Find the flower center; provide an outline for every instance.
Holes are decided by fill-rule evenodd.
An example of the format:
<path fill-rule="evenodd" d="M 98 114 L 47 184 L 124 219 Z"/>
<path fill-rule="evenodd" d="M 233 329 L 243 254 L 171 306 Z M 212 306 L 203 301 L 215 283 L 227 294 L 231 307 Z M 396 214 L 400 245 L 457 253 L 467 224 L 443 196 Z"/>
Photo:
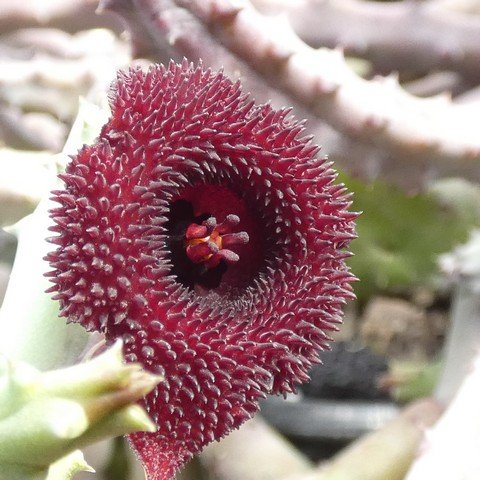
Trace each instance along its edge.
<path fill-rule="evenodd" d="M 195 264 L 203 264 L 208 270 L 217 267 L 223 260 L 228 264 L 235 264 L 239 259 L 239 255 L 232 250 L 235 246 L 248 243 L 249 239 L 247 232 L 243 231 L 234 233 L 235 227 L 240 223 L 240 219 L 237 215 L 229 214 L 223 223 L 217 224 L 216 218 L 212 216 L 200 224 L 192 223 L 187 227 L 185 234 L 185 248 L 187 257 Z"/>
<path fill-rule="evenodd" d="M 258 257 L 263 255 L 262 244 L 258 238 L 247 210 L 224 187 L 199 186 L 184 192 L 185 197 L 171 203 L 166 226 L 167 232 L 167 247 L 169 251 L 172 266 L 171 273 L 177 277 L 177 281 L 188 288 L 204 294 L 213 289 L 218 293 L 245 285 L 258 269 Z M 206 192 L 209 193 L 203 198 L 199 197 Z M 221 194 L 221 201 L 217 198 Z"/>

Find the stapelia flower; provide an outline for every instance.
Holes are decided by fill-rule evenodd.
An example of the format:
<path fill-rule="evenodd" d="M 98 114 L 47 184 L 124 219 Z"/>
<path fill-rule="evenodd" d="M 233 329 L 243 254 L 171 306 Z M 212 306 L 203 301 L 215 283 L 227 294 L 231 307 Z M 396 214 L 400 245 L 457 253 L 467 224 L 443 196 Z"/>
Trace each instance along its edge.
<path fill-rule="evenodd" d="M 158 426 L 158 432 L 133 434 L 130 441 L 144 463 L 150 479 L 169 480 L 177 469 L 208 443 L 223 436 L 251 417 L 258 409 L 258 399 L 267 394 L 293 392 L 296 383 L 307 381 L 307 372 L 329 340 L 327 332 L 336 329 L 345 300 L 353 297 L 351 285 L 353 277 L 344 263 L 348 241 L 354 237 L 354 214 L 347 211 L 351 201 L 343 186 L 334 184 L 335 174 L 326 160 L 317 157 L 318 148 L 302 135 L 303 127 L 284 110 L 277 111 L 266 105 L 257 106 L 226 76 L 186 64 L 154 65 L 146 74 L 137 68 L 119 75 L 110 96 L 112 115 L 93 146 L 85 146 L 72 159 L 62 177 L 66 188 L 53 194 L 61 206 L 53 211 L 56 250 L 47 257 L 54 269 L 50 274 L 65 317 L 90 329 L 104 332 L 109 343 L 122 337 L 130 361 L 140 361 L 149 370 L 166 378 L 144 401 L 145 407 Z"/>

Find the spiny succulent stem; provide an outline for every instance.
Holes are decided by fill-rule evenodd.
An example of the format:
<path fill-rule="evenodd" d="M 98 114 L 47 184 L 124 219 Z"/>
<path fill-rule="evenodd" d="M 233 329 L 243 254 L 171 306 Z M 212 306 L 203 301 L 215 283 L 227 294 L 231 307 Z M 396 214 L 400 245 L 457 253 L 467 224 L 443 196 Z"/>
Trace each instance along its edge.
<path fill-rule="evenodd" d="M 476 412 L 479 400 L 480 384 L 480 360 L 478 353 L 480 342 L 480 303 L 479 299 L 480 271 L 478 267 L 480 255 L 480 231 L 474 231 L 467 243 L 441 258 L 441 264 L 444 270 L 450 277 L 455 285 L 454 299 L 451 311 L 451 325 L 447 336 L 441 376 L 435 390 L 435 397 L 448 407 L 444 414 L 429 434 L 427 440 L 406 479 L 417 480 L 428 478 L 455 480 L 476 478 L 480 467 L 477 452 L 470 447 L 476 443 L 480 426 Z"/>
<path fill-rule="evenodd" d="M 369 1 L 351 0 L 320 1 L 310 0 L 300 2 L 279 0 L 252 0 L 253 4 L 264 11 L 277 14 L 285 12 L 298 36 L 312 47 L 344 47 L 346 54 L 363 57 L 373 62 L 378 71 L 406 70 L 415 72 L 419 71 L 442 70 L 456 71 L 467 77 L 478 80 L 480 73 L 478 66 L 480 59 L 480 23 L 475 16 L 466 14 L 460 11 L 462 2 L 445 2 L 434 0 L 421 2 L 381 3 Z M 449 48 L 443 39 L 447 35 L 454 46 Z"/>
<path fill-rule="evenodd" d="M 417 99 L 403 91 L 394 79 L 366 81 L 355 75 L 348 66 L 339 52 L 322 49 L 316 51 L 300 41 L 287 22 L 283 22 L 262 15 L 246 0 L 228 27 L 218 23 L 220 40 L 229 48 L 255 64 L 261 62 L 263 71 L 268 72 L 264 63 L 278 61 L 272 53 L 281 42 L 283 49 L 287 51 L 287 58 L 282 61 L 280 74 L 276 71 L 275 76 L 282 79 L 283 87 L 292 95 L 312 105 L 315 113 L 345 133 L 354 132 L 355 137 L 362 137 L 366 132 L 369 119 L 379 119 L 379 127 L 368 131 L 369 138 L 376 143 L 387 145 L 400 155 L 409 153 L 422 156 L 443 155 L 447 158 L 460 160 L 473 157 L 480 160 L 480 143 L 470 124 L 465 121 L 474 112 L 465 107 L 450 105 L 446 99 L 434 101 Z M 207 24 L 215 24 L 214 20 L 199 7 L 200 0 L 191 2 L 193 11 Z M 444 133 L 458 131 L 459 114 L 466 126 L 461 138 L 451 137 L 450 145 Z M 412 112 L 411 118 L 397 118 L 397 111 Z M 326 93 L 318 86 L 327 82 L 334 87 Z M 363 103 L 357 100 L 375 97 L 376 101 Z M 420 122 L 420 118 L 428 118 L 432 121 Z M 393 101 L 397 108 L 387 108 Z M 398 102 L 406 108 L 400 109 Z M 256 39 L 254 48 L 252 38 Z M 249 31 L 249 35 L 244 35 L 245 31 Z M 281 35 L 277 35 L 281 28 Z"/>
<path fill-rule="evenodd" d="M 248 422 L 237 431 L 233 432 L 230 436 L 218 443 L 214 443 L 207 447 L 200 457 L 200 461 L 208 471 L 216 471 L 216 480 L 229 480 L 237 478 L 244 480 L 257 480 L 261 478 L 281 479 L 293 476 L 300 478 L 306 477 L 313 472 L 313 464 L 270 426 L 257 416 Z"/>
<path fill-rule="evenodd" d="M 367 478 L 371 480 L 403 480 L 421 444 L 425 439 L 425 430 L 433 425 L 441 415 L 442 410 L 438 403 L 433 400 L 421 400 L 411 404 L 397 417 L 378 430 L 360 438 L 319 469 L 318 473 L 308 478 L 308 480 L 332 480 L 340 478 L 346 478 L 353 472 L 360 478 Z"/>
<path fill-rule="evenodd" d="M 480 429 L 480 418 L 478 414 L 478 405 L 480 401 L 480 358 L 477 354 L 470 371 L 464 379 L 460 388 L 443 415 L 433 428 L 428 435 L 409 473 L 405 480 L 421 480 L 433 478 L 440 480 L 453 480 L 476 479 L 480 470 L 480 461 L 477 448 L 478 442 L 478 433 Z"/>
<path fill-rule="evenodd" d="M 403 480 L 406 473 L 421 443 L 424 439 L 425 429 L 432 426 L 441 415 L 442 409 L 435 400 L 421 400 L 410 405 L 397 417 L 378 430 L 360 438 L 327 462 L 321 464 L 320 468 L 315 468 L 291 445 L 282 439 L 258 418 L 254 419 L 219 443 L 210 445 L 201 456 L 201 461 L 207 468 L 216 470 L 216 480 L 229 480 L 237 478 L 244 480 L 256 480 L 261 477 L 266 478 L 297 480 L 334 480 L 351 478 L 353 471 L 356 478 L 375 480 Z M 257 455 L 262 455 L 261 461 Z"/>
<path fill-rule="evenodd" d="M 67 325 L 58 318 L 58 305 L 44 292 L 49 286 L 49 282 L 43 275 L 49 267 L 42 258 L 48 250 L 49 246 L 45 239 L 49 234 L 47 229 L 50 224 L 47 211 L 53 205 L 47 200 L 42 200 L 33 214 L 21 220 L 14 228 L 19 238 L 19 244 L 8 287 L 0 313 L 0 352 L 9 358 L 27 362 L 44 371 L 66 363 L 72 363 L 85 345 L 88 335 L 77 326 Z M 24 295 L 26 291 L 30 292 L 28 296 Z"/>
<path fill-rule="evenodd" d="M 378 78 L 368 81 L 357 76 L 349 67 L 340 52 L 326 49 L 313 49 L 300 40 L 284 17 L 275 18 L 260 14 L 247 0 L 236 2 L 225 0 L 221 5 L 232 12 L 224 17 L 216 15 L 214 0 L 191 1 L 180 6 L 173 0 L 145 0 L 140 3 L 132 1 L 122 3 L 121 14 L 131 23 L 133 32 L 149 31 L 155 34 L 140 41 L 149 42 L 149 52 L 153 51 L 161 57 L 166 53 L 178 57 L 184 55 L 191 59 L 202 58 L 207 65 L 214 67 L 224 66 L 226 73 L 242 72 L 242 78 L 258 98 L 297 105 L 297 110 L 301 112 L 303 107 L 310 119 L 324 119 L 334 130 L 321 126 L 319 130 L 326 151 L 349 167 L 370 177 L 383 173 L 387 179 L 411 188 L 421 186 L 428 180 L 427 175 L 434 170 L 437 175 L 455 174 L 478 178 L 477 164 L 480 159 L 480 142 L 475 128 L 477 112 L 475 105 L 455 105 L 445 96 L 423 99 L 412 96 L 400 87 L 395 77 Z M 109 1 L 108 8 L 116 10 L 116 1 Z M 144 13 L 141 17 L 132 13 L 140 10 Z M 278 86 L 282 89 L 287 99 L 280 94 Z"/>
<path fill-rule="evenodd" d="M 121 342 L 117 342 L 115 346 L 90 362 L 52 372 L 42 373 L 32 367 L 3 359 L 0 365 L 0 385 L 2 389 L 0 397 L 0 464 L 18 465 L 18 469 L 29 468 L 44 470 L 52 463 L 72 451 L 99 440 L 140 430 L 155 432 L 155 426 L 141 407 L 135 403 L 150 392 L 162 380 L 159 376 L 149 374 L 141 369 L 139 365 L 124 365 Z M 78 385 L 74 384 L 78 373 Z"/>
<path fill-rule="evenodd" d="M 452 252 L 441 257 L 441 264 L 444 271 L 449 275 L 455 286 L 454 299 L 451 310 L 451 325 L 448 332 L 442 361 L 443 369 L 435 391 L 435 397 L 446 405 L 452 400 L 467 374 L 471 369 L 480 345 L 480 299 L 479 295 L 480 275 L 479 263 L 480 253 L 480 231 L 475 229 L 467 243 L 457 248 Z"/>

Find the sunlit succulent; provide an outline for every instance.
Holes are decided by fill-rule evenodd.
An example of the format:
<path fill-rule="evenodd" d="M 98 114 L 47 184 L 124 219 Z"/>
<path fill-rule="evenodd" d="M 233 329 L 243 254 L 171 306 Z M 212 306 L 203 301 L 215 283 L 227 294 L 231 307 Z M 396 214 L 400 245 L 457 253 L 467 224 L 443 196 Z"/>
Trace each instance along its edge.
<path fill-rule="evenodd" d="M 165 376 L 165 381 L 144 399 L 145 407 L 158 426 L 158 432 L 133 434 L 130 441 L 144 463 L 150 479 L 165 480 L 208 443 L 238 427 L 258 410 L 258 400 L 268 394 L 288 393 L 308 378 L 307 372 L 329 340 L 328 333 L 341 322 L 341 306 L 352 296 L 352 276 L 344 261 L 348 242 L 354 237 L 354 213 L 346 211 L 351 203 L 343 185 L 334 184 L 335 174 L 325 159 L 316 157 L 319 149 L 303 133 L 305 128 L 284 109 L 276 111 L 268 105 L 257 105 L 224 75 L 185 63 L 153 66 L 146 73 L 137 68 L 119 75 L 110 95 L 112 114 L 95 144 L 81 149 L 61 176 L 66 188 L 53 193 L 60 207 L 52 211 L 55 249 L 48 257 L 53 269 L 50 275 L 65 318 L 105 333 L 108 343 L 122 337 L 129 361 L 140 361 L 148 370 Z"/>

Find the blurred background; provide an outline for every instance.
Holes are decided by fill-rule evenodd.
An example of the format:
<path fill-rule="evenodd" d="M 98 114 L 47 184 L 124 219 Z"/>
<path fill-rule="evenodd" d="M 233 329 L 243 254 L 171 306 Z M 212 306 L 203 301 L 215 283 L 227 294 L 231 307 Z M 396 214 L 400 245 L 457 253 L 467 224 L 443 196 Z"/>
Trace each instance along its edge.
<path fill-rule="evenodd" d="M 340 178 L 354 194 L 352 209 L 363 212 L 358 221 L 358 239 L 352 243 L 351 269 L 361 281 L 354 286 L 358 299 L 347 306 L 344 323 L 330 351 L 322 354 L 323 365 L 312 369 L 310 383 L 300 387 L 297 395 L 265 400 L 261 415 L 206 452 L 181 474 L 181 479 L 320 479 L 403 479 L 420 446 L 424 430 L 432 426 L 454 395 L 475 356 L 480 338 L 480 313 L 476 302 L 479 259 L 480 179 L 480 1 L 444 0 L 377 2 L 370 0 L 329 0 L 185 1 L 87 0 L 0 0 L 0 226 L 7 227 L 31 212 L 48 192 L 55 154 L 61 151 L 83 98 L 101 105 L 117 69 L 130 65 L 184 58 L 204 63 L 241 79 L 258 101 L 270 101 L 276 106 L 293 105 L 296 116 L 308 119 L 307 129 L 338 168 Z M 122 438 L 87 448 L 86 457 L 97 470 L 98 480 L 140 480 L 144 475 Z M 16 250 L 16 237 L 6 229 L 0 229 L 0 305 L 7 285 Z M 378 466 L 369 473 L 361 473 L 366 463 Z M 371 437 L 370 431 L 388 436 Z M 77 478 L 94 478 L 89 473 Z"/>

